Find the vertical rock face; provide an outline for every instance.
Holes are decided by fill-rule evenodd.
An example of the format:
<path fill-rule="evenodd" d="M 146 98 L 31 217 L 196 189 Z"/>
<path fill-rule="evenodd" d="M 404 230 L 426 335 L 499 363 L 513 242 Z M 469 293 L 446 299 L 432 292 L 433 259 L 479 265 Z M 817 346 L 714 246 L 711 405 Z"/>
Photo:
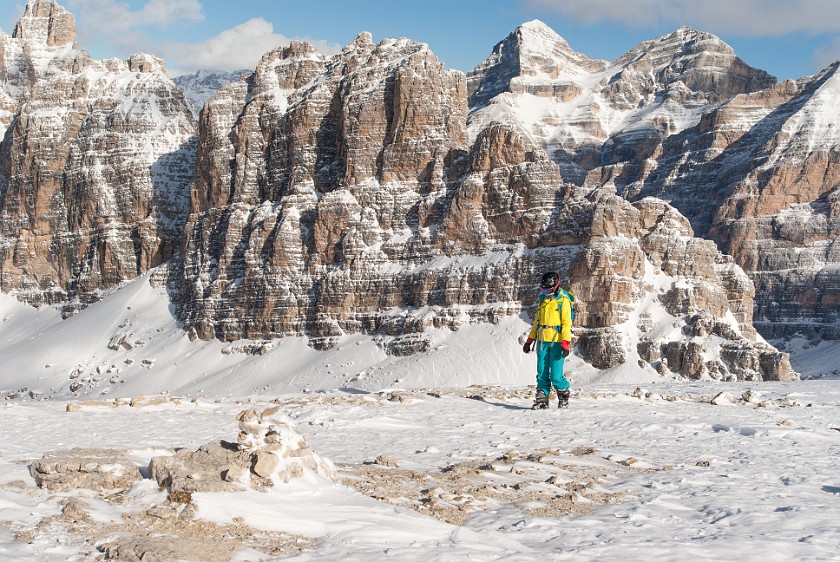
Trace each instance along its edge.
<path fill-rule="evenodd" d="M 136 55 L 127 61 L 95 61 L 75 46 L 74 17 L 51 0 L 31 1 L 12 38 L 0 35 L 0 73 L 4 80 L 0 108 L 7 108 L 7 132 L 0 148 L 0 268 L 2 289 L 35 304 L 60 302 L 119 284 L 167 260 L 180 242 L 186 215 L 187 190 L 193 161 L 195 127 L 185 100 L 166 76 L 163 61 L 148 55 Z"/>
<path fill-rule="evenodd" d="M 698 228 L 699 233 L 716 241 L 723 251 L 731 255 L 752 277 L 756 285 L 756 325 L 768 338 L 801 333 L 836 339 L 840 336 L 837 311 L 840 300 L 837 243 L 840 226 L 836 202 L 840 181 L 840 137 L 836 132 L 840 126 L 833 103 L 840 91 L 836 63 L 811 79 L 785 83 L 754 94 L 738 96 L 709 112 L 697 126 L 671 142 L 666 142 L 658 169 L 628 186 L 628 195 L 653 195 L 671 200 Z"/>
<path fill-rule="evenodd" d="M 53 0 L 36 0 L 28 2 L 22 18 L 18 23 L 12 37 L 32 46 L 63 47 L 77 48 L 76 40 L 75 17 Z"/>
<path fill-rule="evenodd" d="M 785 356 L 758 340 L 751 327 L 753 287 L 741 269 L 719 253 L 712 242 L 696 239 L 687 220 L 663 201 L 648 199 L 633 205 L 607 192 L 582 198 L 566 183 L 544 151 L 510 127 L 495 123 L 476 133 L 474 142 L 467 146 L 464 76 L 445 72 L 425 47 L 401 40 L 372 44 L 364 34 L 330 62 L 319 59 L 303 44 L 268 54 L 250 79 L 223 89 L 205 107 L 184 257 L 181 305 L 186 327 L 197 337 L 230 340 L 306 332 L 314 337 L 314 346 L 330 346 L 334 336 L 361 331 L 394 337 L 385 347 L 390 354 L 424 350 L 424 330 L 475 321 L 493 322 L 534 301 L 534 280 L 546 269 L 559 269 L 579 298 L 580 351 L 598 369 L 638 360 L 691 377 L 758 379 L 794 377 Z M 406 75 L 423 94 L 405 103 L 400 84 Z M 743 361 L 703 361 L 701 353 L 718 357 L 723 349 L 736 350 Z M 653 316 L 672 318 L 666 329 L 649 321 Z"/>
<path fill-rule="evenodd" d="M 338 55 L 327 62 L 305 43 L 267 54 L 249 81 L 228 87 L 209 101 L 201 124 L 202 136 L 191 200 L 191 217 L 184 246 L 184 317 L 201 336 L 234 339 L 253 335 L 309 332 L 324 337 L 357 330 L 373 331 L 383 323 L 380 311 L 403 305 L 426 306 L 425 297 L 405 297 L 445 278 L 441 272 L 428 272 L 413 279 L 411 268 L 434 253 L 430 215 L 440 213 L 441 202 L 451 196 L 451 182 L 444 172 L 451 162 L 466 159 L 466 88 L 463 74 L 446 70 L 426 46 L 403 39 L 373 44 L 369 34 L 362 34 Z M 249 310 L 247 318 L 236 310 Z"/>
<path fill-rule="evenodd" d="M 757 337 L 752 325 L 752 284 L 744 272 L 729 258 L 718 251 L 713 242 L 693 237 L 689 223 L 677 210 L 658 199 L 643 199 L 632 204 L 619 197 L 609 195 L 599 198 L 592 211 L 591 236 L 572 262 L 570 272 L 570 287 L 577 297 L 578 349 L 587 361 L 600 368 L 610 368 L 636 359 L 652 365 L 662 372 L 673 371 L 693 380 L 704 377 L 745 380 L 790 380 L 796 378 L 786 354 L 780 353 Z M 665 317 L 674 319 L 673 323 L 652 320 Z"/>

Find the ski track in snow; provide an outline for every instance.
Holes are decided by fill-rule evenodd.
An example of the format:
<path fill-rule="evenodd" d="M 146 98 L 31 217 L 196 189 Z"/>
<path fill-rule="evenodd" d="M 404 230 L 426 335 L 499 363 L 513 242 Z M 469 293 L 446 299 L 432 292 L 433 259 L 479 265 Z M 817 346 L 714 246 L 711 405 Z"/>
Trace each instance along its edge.
<path fill-rule="evenodd" d="M 26 464 L 48 451 L 81 447 L 127 448 L 140 467 L 167 448 L 196 447 L 214 439 L 234 440 L 237 432 L 236 413 L 248 407 L 268 407 L 274 399 L 294 419 L 314 450 L 340 465 L 368 463 L 380 455 L 392 456 L 401 468 L 434 473 L 456 462 L 495 459 L 512 448 L 524 454 L 548 448 L 567 453 L 581 447 L 595 450 L 579 462 L 615 469 L 599 485 L 622 496 L 618 503 L 595 505 L 589 514 L 554 517 L 528 516 L 514 506 L 475 513 L 460 527 L 368 498 L 341 484 L 294 483 L 272 493 L 200 494 L 195 498 L 200 517 L 222 523 L 241 517 L 258 529 L 279 530 L 317 537 L 316 548 L 291 560 L 378 560 L 384 557 L 407 561 L 482 560 L 684 560 L 688 558 L 763 560 L 836 560 L 840 529 L 836 524 L 840 508 L 840 429 L 840 381 L 805 381 L 792 383 L 664 383 L 646 386 L 651 398 L 632 397 L 634 387 L 622 385 L 575 389 L 569 410 L 530 411 L 530 390 L 523 387 L 476 387 L 458 390 L 407 391 L 405 401 L 388 400 L 394 393 L 335 392 L 172 403 L 140 409 L 128 407 L 87 407 L 66 413 L 64 401 L 13 401 L 0 406 L 0 423 L 6 436 L 0 447 L 0 550 L 0 560 L 82 560 L 95 549 L 80 538 L 56 528 L 29 544 L 14 541 L 9 521 L 33 523 L 59 510 L 57 497 L 35 488 Z M 740 394 L 748 389 L 762 393 L 765 407 L 741 401 Z M 722 390 L 731 394 L 733 401 L 716 407 L 708 400 Z"/>

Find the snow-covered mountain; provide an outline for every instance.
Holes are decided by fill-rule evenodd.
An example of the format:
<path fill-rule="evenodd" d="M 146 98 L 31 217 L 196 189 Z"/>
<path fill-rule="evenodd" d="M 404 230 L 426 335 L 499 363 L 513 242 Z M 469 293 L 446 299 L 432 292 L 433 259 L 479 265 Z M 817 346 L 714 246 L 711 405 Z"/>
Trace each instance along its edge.
<path fill-rule="evenodd" d="M 813 77 L 777 84 L 770 75 L 745 65 L 721 39 L 689 28 L 643 43 L 612 63 L 592 61 L 572 51 L 567 43 L 539 21 L 524 24 L 496 47 L 490 57 L 467 76 L 471 91 L 470 126 L 471 139 L 492 123 L 504 123 L 543 148 L 560 168 L 564 179 L 592 192 L 610 188 L 629 200 L 652 196 L 670 201 L 686 216 L 697 234 L 715 241 L 723 252 L 734 257 L 756 283 L 756 324 L 765 336 L 776 338 L 800 334 L 831 339 L 838 338 L 838 258 L 835 248 L 840 226 L 836 203 L 840 181 L 836 164 L 840 123 L 836 110 L 836 63 Z"/>
<path fill-rule="evenodd" d="M 776 81 L 765 72 L 751 68 L 735 56 L 731 48 L 715 36 L 684 27 L 673 33 L 641 44 L 612 63 L 591 60 L 571 48 L 565 40 L 539 20 L 521 26 L 495 47 L 492 55 L 467 75 L 470 88 L 470 129 L 476 134 L 492 122 L 501 122 L 514 127 L 544 149 L 561 168 L 565 180 L 581 184 L 593 169 L 621 161 L 640 161 L 649 156 L 648 152 L 662 140 L 697 124 L 710 105 L 739 94 L 769 87 Z"/>
<path fill-rule="evenodd" d="M 250 75 L 252 71 L 248 70 L 229 71 L 201 69 L 192 74 L 176 76 L 172 80 L 177 87 L 183 92 L 185 97 L 191 105 L 194 114 L 197 119 L 200 112 L 209 98 L 226 85 L 240 80 Z"/>
<path fill-rule="evenodd" d="M 579 299 L 577 354 L 600 370 L 634 364 L 647 373 L 676 372 L 688 377 L 783 378 L 792 377 L 786 356 L 769 347 L 753 328 L 754 311 L 767 321 L 769 303 L 780 299 L 778 287 L 798 282 L 782 272 L 757 295 L 748 274 L 758 283 L 773 248 L 803 237 L 796 220 L 811 203 L 814 216 L 806 243 L 826 256 L 814 275 L 820 298 L 801 297 L 826 336 L 833 324 L 831 235 L 834 223 L 831 173 L 791 203 L 742 207 L 742 189 L 773 176 L 781 189 L 801 166 L 790 147 L 771 159 L 749 157 L 771 138 L 819 155 L 805 160 L 817 179 L 821 161 L 830 172 L 834 142 L 821 133 L 822 144 L 803 140 L 831 129 L 829 75 L 778 85 L 764 72 L 746 66 L 718 37 L 686 28 L 642 44 L 612 63 L 587 59 L 541 22 L 530 22 L 515 30 L 469 75 L 446 69 L 426 45 L 406 39 L 386 39 L 375 45 L 366 33 L 329 59 L 299 41 L 267 53 L 252 74 L 222 87 L 205 103 L 198 128 L 183 94 L 164 76 L 162 61 L 140 54 L 127 61 L 93 61 L 75 45 L 71 15 L 53 0 L 31 0 L 18 32 L 6 41 L 2 106 L 13 125 L 3 141 L 0 248 L 3 289 L 31 303 L 84 301 L 165 262 L 172 308 L 191 338 L 237 341 L 306 334 L 317 349 L 335 348 L 351 334 L 369 334 L 394 356 L 431 350 L 433 329 L 497 322 L 528 311 L 541 270 L 558 269 Z M 746 228 L 760 207 L 772 223 L 786 225 L 759 239 Z M 723 172 L 739 167 L 745 182 L 722 185 Z M 790 134 L 763 136 L 757 119 L 771 131 L 777 122 Z M 747 253 L 745 241 L 766 240 Z M 723 214 L 711 221 L 709 208 Z"/>
<path fill-rule="evenodd" d="M 394 355 L 429 350 L 429 329 L 480 321 L 494 323 L 517 313 L 535 299 L 534 281 L 545 268 L 559 269 L 580 300 L 578 353 L 603 370 L 628 363 L 695 376 L 782 379 L 792 376 L 786 358 L 765 345 L 751 327 L 752 291 L 744 274 L 709 243 L 694 239 L 690 226 L 671 207 L 649 199 L 633 205 L 606 193 L 587 199 L 574 193 L 544 152 L 508 125 L 490 125 L 468 140 L 465 75 L 445 70 L 427 46 L 403 39 L 375 43 L 364 33 L 339 54 L 327 61 L 306 44 L 294 43 L 264 56 L 252 80 L 225 87 L 208 102 L 202 115 L 200 140 L 177 301 L 186 329 L 196 338 L 229 341 L 306 333 L 321 348 L 335 347 L 348 333 L 384 334 L 386 350 Z"/>
<path fill-rule="evenodd" d="M 194 160 L 196 124 L 182 95 L 166 75 L 163 60 L 140 53 L 125 61 L 113 59 L 96 61 L 76 46 L 74 17 L 53 0 L 31 0 L 12 37 L 0 32 L 0 97 L 6 117 L 0 118 L 5 130 L 0 156 L 0 287 L 33 304 L 65 303 L 74 298 L 86 300 L 99 290 L 116 286 L 168 260 L 179 245 L 186 216 L 187 190 Z"/>

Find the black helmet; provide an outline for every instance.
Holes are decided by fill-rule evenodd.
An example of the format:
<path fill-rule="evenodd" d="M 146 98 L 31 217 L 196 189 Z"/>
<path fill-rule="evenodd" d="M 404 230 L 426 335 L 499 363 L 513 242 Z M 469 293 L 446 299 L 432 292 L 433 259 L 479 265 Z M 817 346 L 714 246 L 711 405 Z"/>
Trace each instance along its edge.
<path fill-rule="evenodd" d="M 540 287 L 544 289 L 556 289 L 559 284 L 559 276 L 556 272 L 550 271 L 543 275 L 541 280 Z"/>

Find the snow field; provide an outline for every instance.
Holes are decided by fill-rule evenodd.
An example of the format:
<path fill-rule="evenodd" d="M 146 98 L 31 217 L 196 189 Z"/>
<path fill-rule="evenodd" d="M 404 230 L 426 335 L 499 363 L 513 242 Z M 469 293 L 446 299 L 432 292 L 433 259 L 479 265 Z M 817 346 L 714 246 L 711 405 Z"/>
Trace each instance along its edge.
<path fill-rule="evenodd" d="M 235 439 L 237 411 L 278 403 L 295 421 L 312 448 L 338 465 L 343 479 L 337 484 L 315 479 L 296 481 L 269 493 L 197 494 L 193 499 L 199 518 L 227 525 L 239 517 L 255 529 L 291 533 L 314 539 L 314 546 L 294 560 L 379 560 L 384 555 L 400 560 L 427 560 L 640 559 L 660 560 L 709 559 L 784 560 L 832 560 L 840 537 L 835 521 L 840 510 L 840 485 L 836 473 L 840 452 L 840 384 L 836 380 L 770 384 L 666 383 L 639 389 L 627 386 L 575 389 L 569 410 L 530 411 L 531 388 L 484 386 L 424 391 L 332 392 L 232 400 L 167 402 L 143 408 L 88 406 L 67 413 L 65 402 L 8 403 L 0 407 L 0 424 L 16 437 L 0 447 L 0 560 L 72 560 L 95 548 L 59 525 L 38 529 L 36 522 L 58 511 L 59 497 L 35 488 L 25 464 L 47 451 L 83 447 L 128 448 L 139 466 L 174 446 L 194 448 L 210 440 Z M 505 500 L 490 496 L 474 503 L 459 526 L 423 509 L 423 502 L 465 502 L 439 478 L 449 468 L 470 463 L 479 470 L 464 472 L 466 480 L 511 492 Z M 419 497 L 410 486 L 380 486 L 380 502 L 351 489 L 349 482 L 374 470 L 404 484 L 405 473 L 425 475 L 438 487 Z M 553 488 L 578 503 L 568 514 L 541 515 L 539 490 Z M 106 502 L 83 497 L 96 519 L 115 519 L 121 514 Z M 147 504 L 163 494 L 145 480 L 130 492 Z M 29 528 L 31 544 L 13 540 Z M 711 405 L 712 398 L 723 391 L 729 399 Z M 233 559 L 254 559 L 244 550 Z"/>

